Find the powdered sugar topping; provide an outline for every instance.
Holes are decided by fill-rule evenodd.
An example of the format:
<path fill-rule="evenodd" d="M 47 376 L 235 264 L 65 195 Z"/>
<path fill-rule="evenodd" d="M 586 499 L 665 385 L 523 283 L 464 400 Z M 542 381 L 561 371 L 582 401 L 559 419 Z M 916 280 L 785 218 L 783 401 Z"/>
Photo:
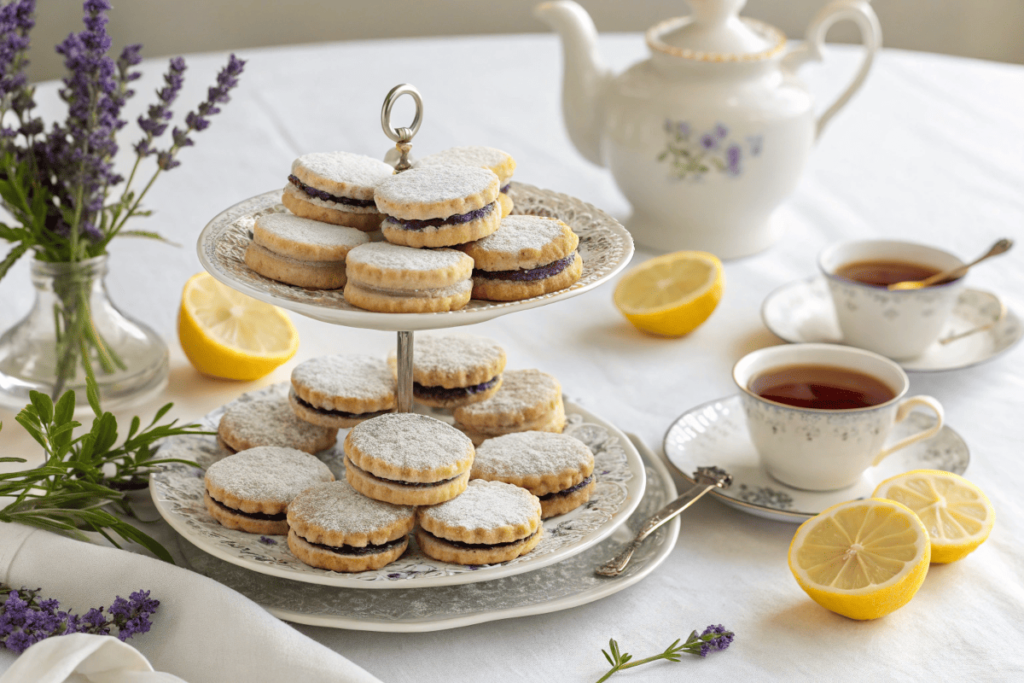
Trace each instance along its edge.
<path fill-rule="evenodd" d="M 319 392 L 339 398 L 374 401 L 387 397 L 395 392 L 395 381 L 392 371 L 385 361 L 371 356 L 353 355 L 333 355 L 311 359 L 299 364 L 293 369 L 291 377 L 293 384 L 296 388 Z"/>
<path fill-rule="evenodd" d="M 472 480 L 462 494 L 452 500 L 424 509 L 421 515 L 449 528 L 463 528 L 467 530 L 489 530 L 507 526 L 529 526 L 540 518 L 540 505 L 538 499 L 523 488 L 497 481 Z"/>
<path fill-rule="evenodd" d="M 279 447 L 256 447 L 227 457 L 211 465 L 206 472 L 207 486 L 213 486 L 246 501 L 287 504 L 302 491 L 318 483 L 331 481 L 333 476 L 328 466 L 313 456 L 293 448 Z"/>
<path fill-rule="evenodd" d="M 318 485 L 303 492 L 292 501 L 288 510 L 289 517 L 320 528 L 327 532 L 337 532 L 345 534 L 371 534 L 382 530 L 398 522 L 411 519 L 414 514 L 414 507 L 396 505 L 368 498 L 359 493 L 345 480 L 340 480 Z"/>
<path fill-rule="evenodd" d="M 295 416 L 283 392 L 275 392 L 275 395 L 249 399 L 244 395 L 235 403 L 226 409 L 218 427 L 223 439 L 225 432 L 230 436 L 230 442 L 243 443 L 254 443 L 264 446 L 290 447 L 295 445 L 320 441 L 334 430 L 304 422 Z"/>
<path fill-rule="evenodd" d="M 498 149 L 484 146 L 465 146 L 450 148 L 423 158 L 414 163 L 414 167 L 422 167 L 444 165 L 461 165 L 486 168 L 496 173 L 505 165 L 511 165 L 514 170 L 514 162 L 510 154 Z M 510 172 L 507 178 L 498 176 L 504 186 L 512 176 Z"/>
<path fill-rule="evenodd" d="M 489 169 L 472 166 L 444 165 L 410 169 L 386 179 L 376 187 L 375 197 L 393 204 L 427 204 L 457 200 L 485 192 L 493 186 L 496 192 L 498 181 L 497 176 Z"/>
<path fill-rule="evenodd" d="M 488 251 L 529 256 L 531 252 L 538 252 L 566 233 L 567 226 L 557 219 L 527 215 L 516 215 L 503 218 L 497 231 L 474 242 L 478 248 Z"/>
<path fill-rule="evenodd" d="M 470 373 L 479 368 L 486 369 L 501 363 L 505 356 L 503 348 L 491 339 L 479 336 L 460 334 L 441 335 L 421 334 L 416 336 L 414 347 L 414 366 L 416 371 L 424 373 L 442 373 L 447 374 Z M 389 360 L 397 359 L 397 351 L 393 348 L 389 355 Z"/>
<path fill-rule="evenodd" d="M 472 258 L 460 251 L 449 249 L 420 249 L 392 244 L 387 242 L 373 242 L 353 248 L 346 257 L 349 264 L 356 263 L 399 272 L 404 271 L 427 271 L 452 268 Z"/>
<path fill-rule="evenodd" d="M 353 428 L 348 437 L 353 445 L 365 456 L 395 467 L 416 470 L 429 470 L 451 467 L 465 460 L 474 450 L 471 440 L 464 434 L 450 425 L 428 416 L 412 413 L 391 413 L 362 422 Z"/>
<path fill-rule="evenodd" d="M 318 247 L 330 248 L 345 247 L 350 248 L 370 242 L 370 237 L 364 232 L 354 228 L 340 226 L 281 213 L 261 215 L 256 219 L 255 227 L 259 230 L 288 241 Z"/>
<path fill-rule="evenodd" d="M 300 172 L 304 170 L 333 182 L 355 185 L 372 188 L 385 179 L 393 175 L 394 169 L 384 162 L 368 156 L 342 151 L 336 152 L 322 152 L 307 154 L 299 157 L 292 163 L 292 173 Z"/>
<path fill-rule="evenodd" d="M 549 374 L 533 369 L 504 371 L 501 388 L 489 399 L 480 402 L 458 407 L 457 415 L 493 415 L 505 413 L 521 413 L 555 400 L 561 394 L 561 388 L 556 378 Z"/>
<path fill-rule="evenodd" d="M 556 433 L 529 431 L 492 438 L 484 442 L 477 450 L 474 460 L 474 467 L 499 476 L 526 477 L 533 475 L 558 474 L 568 471 L 588 470 L 592 468 L 594 460 L 593 454 L 585 444 L 572 436 Z"/>

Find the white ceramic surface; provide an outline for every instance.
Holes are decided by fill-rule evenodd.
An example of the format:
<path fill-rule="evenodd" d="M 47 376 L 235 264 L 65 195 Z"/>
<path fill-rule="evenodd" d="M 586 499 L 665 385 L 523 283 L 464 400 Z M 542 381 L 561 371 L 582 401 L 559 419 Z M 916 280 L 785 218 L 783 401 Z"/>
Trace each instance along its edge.
<path fill-rule="evenodd" d="M 492 302 L 473 300 L 461 310 L 436 313 L 382 313 L 362 310 L 346 302 L 341 290 L 308 290 L 267 279 L 249 269 L 244 262 L 244 252 L 250 241 L 251 223 L 260 214 L 288 211 L 280 203 L 280 189 L 264 193 L 230 207 L 211 220 L 199 237 L 197 248 L 200 261 L 209 273 L 225 284 L 255 298 L 325 322 L 360 328 L 395 331 L 410 331 L 447 328 L 478 323 L 504 315 L 569 299 L 590 290 L 614 276 L 628 264 L 634 249 L 630 235 L 615 219 L 591 205 L 566 195 L 514 181 L 509 194 L 515 205 L 513 213 L 540 215 L 557 218 L 568 224 L 580 238 L 579 251 L 583 261 L 583 272 L 579 281 L 567 289 L 516 302 Z"/>
<path fill-rule="evenodd" d="M 1004 307 L 995 295 L 979 290 L 967 289 L 962 291 L 937 341 L 932 343 L 919 357 L 897 361 L 907 372 L 934 372 L 962 369 L 994 359 L 1014 347 L 1024 336 L 1024 324 L 1014 311 Z M 775 335 L 790 343 L 816 342 L 831 343 L 847 343 L 840 331 L 833 303 L 824 276 L 815 276 L 789 283 L 775 290 L 765 298 L 761 310 L 762 321 Z M 987 328 L 947 343 L 941 341 L 981 327 Z"/>
<path fill-rule="evenodd" d="M 598 58 L 596 29 L 587 12 L 574 2 L 561 0 L 539 4 L 535 14 L 562 35 L 564 54 L 563 116 L 573 144 L 590 161 L 608 167 L 635 211 L 627 224 L 637 242 L 659 250 L 701 249 L 726 259 L 754 253 L 772 245 L 782 234 L 770 216 L 779 203 L 794 190 L 812 148 L 823 127 L 863 83 L 882 38 L 876 15 L 865 0 L 839 0 L 824 7 L 809 25 L 804 43 L 790 50 L 781 31 L 759 21 L 737 18 L 743 0 L 692 0 L 692 16 L 667 20 L 650 28 L 645 36 L 652 57 L 614 76 Z M 830 25 L 847 19 L 859 27 L 866 54 L 852 81 L 820 117 L 816 117 L 814 98 L 795 73 L 804 62 L 821 60 L 825 36 Z"/>
<path fill-rule="evenodd" d="M 626 524 L 618 528 L 612 536 L 586 551 L 548 567 L 523 575 L 503 578 L 483 584 L 389 591 L 369 596 L 358 589 L 316 586 L 256 573 L 216 558 L 183 541 L 180 548 L 193 569 L 238 591 L 262 605 L 279 618 L 296 623 L 366 631 L 397 632 L 422 632 L 456 628 L 485 622 L 560 611 L 598 600 L 618 592 L 642 580 L 664 561 L 675 547 L 681 520 L 676 518 L 646 541 L 634 556 L 626 572 L 615 578 L 598 577 L 593 568 L 610 557 L 632 537 L 633 529 L 678 494 L 665 464 L 636 437 L 628 435 L 646 465 L 647 483 L 643 499 Z"/>
<path fill-rule="evenodd" d="M 883 260 L 904 261 L 934 268 L 941 272 L 964 265 L 962 260 L 947 252 L 921 244 L 890 240 L 858 240 L 833 245 L 823 250 L 818 259 L 819 268 L 826 280 L 843 337 L 850 345 L 869 350 L 897 360 L 915 358 L 937 341 L 964 287 L 966 276 L 945 284 L 912 290 L 890 290 L 853 281 L 835 275 L 836 269 L 851 263 Z"/>
<path fill-rule="evenodd" d="M 663 445 L 666 458 L 691 482 L 691 474 L 698 465 L 714 465 L 724 468 L 733 476 L 733 484 L 728 490 L 712 490 L 711 494 L 730 507 L 768 519 L 799 523 L 838 503 L 870 496 L 878 483 L 897 474 L 916 469 L 936 469 L 964 474 L 970 461 L 970 452 L 962 438 L 946 424 L 934 439 L 915 444 L 894 454 L 877 467 L 869 469 L 854 485 L 838 491 L 818 492 L 793 488 L 776 480 L 762 467 L 757 451 L 750 438 L 740 396 L 734 395 L 694 407 L 678 418 L 666 432 Z M 890 443 L 934 424 L 934 418 L 924 413 L 914 413 L 903 423 L 896 425 L 890 437 Z"/>
<path fill-rule="evenodd" d="M 545 536 L 532 552 L 504 563 L 479 567 L 448 564 L 422 555 L 411 537 L 409 550 L 399 559 L 380 570 L 350 574 L 334 572 L 305 565 L 289 552 L 284 536 L 261 536 L 224 528 L 209 515 L 203 501 L 203 471 L 184 465 L 170 466 L 151 476 L 150 492 L 161 517 L 190 542 L 213 556 L 253 571 L 290 580 L 335 587 L 370 589 L 410 589 L 473 583 L 497 579 L 539 569 L 577 555 L 608 537 L 633 513 L 643 496 L 646 481 L 644 466 L 635 448 L 617 428 L 567 401 L 566 408 L 568 423 L 565 432 L 579 438 L 594 451 L 597 484 L 589 502 L 573 511 L 544 521 Z M 161 447 L 160 456 L 191 460 L 205 467 L 229 454 L 218 446 L 214 436 L 174 438 Z M 344 477 L 344 456 L 340 445 L 348 431 L 342 429 L 337 446 L 318 455 L 340 479 Z M 207 415 L 200 423 L 215 429 L 224 408 Z M 240 400 L 249 400 L 265 393 L 287 391 L 287 385 L 274 385 Z M 436 418 L 443 419 L 440 413 L 431 413 Z"/>

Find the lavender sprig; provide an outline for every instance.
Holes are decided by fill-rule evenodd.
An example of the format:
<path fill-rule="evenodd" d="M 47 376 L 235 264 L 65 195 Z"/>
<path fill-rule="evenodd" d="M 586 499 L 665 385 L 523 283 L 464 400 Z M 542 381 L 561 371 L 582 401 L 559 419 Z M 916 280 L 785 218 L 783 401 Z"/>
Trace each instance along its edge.
<path fill-rule="evenodd" d="M 39 599 L 40 589 L 31 590 L 24 588 L 16 590 L 0 584 L 0 596 L 3 600 L 0 610 L 0 646 L 19 654 L 32 645 L 48 637 L 79 633 L 111 635 L 111 629 L 117 629 L 116 635 L 122 642 L 138 634 L 148 632 L 152 625 L 150 618 L 156 611 L 160 602 L 150 598 L 150 591 L 138 591 L 131 593 L 128 600 L 118 596 L 109 608 L 91 608 L 83 616 L 61 610 L 58 599 Z"/>
<path fill-rule="evenodd" d="M 609 642 L 609 651 L 601 650 L 612 668 L 596 682 L 601 683 L 619 671 L 663 659 L 668 661 L 677 662 L 681 661 L 681 654 L 685 653 L 705 657 L 711 652 L 727 649 L 734 639 L 734 633 L 726 630 L 722 625 L 710 625 L 699 635 L 696 630 L 692 631 L 685 643 L 680 644 L 679 638 L 673 642 L 663 653 L 642 659 L 633 661 L 629 653 L 621 652 L 617 643 L 613 638 Z"/>

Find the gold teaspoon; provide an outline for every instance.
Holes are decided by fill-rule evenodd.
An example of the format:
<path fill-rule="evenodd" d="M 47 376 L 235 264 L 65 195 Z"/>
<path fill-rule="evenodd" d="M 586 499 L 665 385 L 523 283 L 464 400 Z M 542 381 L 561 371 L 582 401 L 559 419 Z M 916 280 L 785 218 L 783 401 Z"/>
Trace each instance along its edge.
<path fill-rule="evenodd" d="M 1007 238 L 1003 238 L 994 243 L 988 252 L 970 263 L 953 269 L 938 273 L 920 281 L 902 281 L 888 285 L 888 290 L 910 290 L 923 288 L 961 277 L 972 267 L 987 259 L 1004 253 L 1010 250 L 1013 245 L 1013 241 Z"/>

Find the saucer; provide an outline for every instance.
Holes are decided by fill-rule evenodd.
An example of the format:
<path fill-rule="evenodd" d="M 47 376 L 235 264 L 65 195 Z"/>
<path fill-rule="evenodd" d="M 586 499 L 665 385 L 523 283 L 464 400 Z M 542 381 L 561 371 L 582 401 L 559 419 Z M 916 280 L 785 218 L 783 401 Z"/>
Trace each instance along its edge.
<path fill-rule="evenodd" d="M 672 424 L 666 433 L 663 445 L 666 457 L 687 480 L 693 480 L 687 475 L 700 466 L 720 466 L 732 475 L 734 484 L 728 489 L 709 492 L 728 506 L 767 519 L 799 523 L 838 503 L 869 497 L 879 482 L 898 474 L 915 469 L 938 469 L 962 475 L 969 465 L 970 455 L 967 445 L 955 431 L 946 425 L 931 439 L 913 444 L 892 454 L 878 466 L 869 469 L 856 485 L 836 491 L 821 492 L 796 489 L 775 480 L 761 466 L 757 452 L 750 439 L 740 396 L 735 395 L 703 404 L 686 412 Z M 931 414 L 915 412 L 894 427 L 889 439 L 890 443 L 932 426 L 935 419 Z"/>
<path fill-rule="evenodd" d="M 961 369 L 991 360 L 1012 348 L 1024 335 L 1024 326 L 1017 314 L 1008 308 L 1000 320 L 1002 305 L 995 295 L 980 290 L 964 289 L 939 339 L 944 339 L 996 321 L 990 328 L 948 343 L 934 342 L 920 357 L 897 361 L 906 371 L 931 372 Z M 816 342 L 842 343 L 842 337 L 826 282 L 823 276 L 814 277 L 789 283 L 773 291 L 764 301 L 761 312 L 764 323 L 775 335 L 790 343 Z"/>

